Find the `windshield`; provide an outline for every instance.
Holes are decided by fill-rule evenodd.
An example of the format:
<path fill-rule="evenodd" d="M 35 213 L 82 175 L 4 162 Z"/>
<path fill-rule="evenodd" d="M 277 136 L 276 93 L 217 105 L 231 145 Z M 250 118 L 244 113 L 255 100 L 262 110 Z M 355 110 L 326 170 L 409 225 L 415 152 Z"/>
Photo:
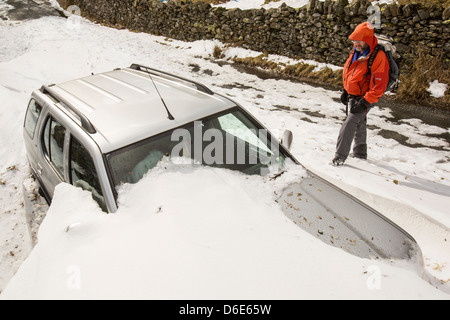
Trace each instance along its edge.
<path fill-rule="evenodd" d="M 241 111 L 237 109 L 233 110 L 200 120 L 181 127 L 158 135 L 113 152 L 106 155 L 115 185 L 119 185 L 123 183 L 136 183 L 164 157 L 173 158 L 181 157 L 191 159 L 192 163 L 237 170 L 247 174 L 256 174 L 265 175 L 271 172 L 279 172 L 284 163 L 286 157 L 280 150 L 278 142 L 272 138 L 268 132 L 260 127 Z"/>

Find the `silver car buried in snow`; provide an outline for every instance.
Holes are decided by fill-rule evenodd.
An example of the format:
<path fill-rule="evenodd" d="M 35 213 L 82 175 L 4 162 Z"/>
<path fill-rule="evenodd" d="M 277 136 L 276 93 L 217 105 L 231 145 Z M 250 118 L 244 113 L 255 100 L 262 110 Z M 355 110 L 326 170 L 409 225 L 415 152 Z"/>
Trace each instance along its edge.
<path fill-rule="evenodd" d="M 241 171 L 248 174 L 265 174 L 274 168 L 282 173 L 284 164 L 287 159 L 301 165 L 289 151 L 293 135 L 287 130 L 280 143 L 244 108 L 228 98 L 213 92 L 200 83 L 142 65 L 134 64 L 130 66 L 54 85 L 46 85 L 32 93 L 24 123 L 24 140 L 32 173 L 40 187 L 41 193 L 50 204 L 57 183 L 66 182 L 90 191 L 93 197 L 104 211 L 114 213 L 117 209 L 117 198 L 116 187 L 122 183 L 135 183 L 164 157 L 188 157 L 201 164 Z M 327 243 L 343 249 L 357 256 L 371 258 L 409 259 L 421 254 L 415 240 L 398 226 L 376 211 L 308 170 L 309 177 L 289 186 L 277 200 L 286 215 L 301 227 Z"/>

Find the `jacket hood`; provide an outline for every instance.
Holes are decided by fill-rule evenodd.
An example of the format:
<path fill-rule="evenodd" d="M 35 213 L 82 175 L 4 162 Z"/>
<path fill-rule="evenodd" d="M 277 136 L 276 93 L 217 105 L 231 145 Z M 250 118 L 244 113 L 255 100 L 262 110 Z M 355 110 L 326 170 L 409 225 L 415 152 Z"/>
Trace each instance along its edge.
<path fill-rule="evenodd" d="M 350 40 L 359 41 L 363 41 L 369 45 L 371 51 L 374 51 L 373 50 L 378 43 L 377 39 L 374 35 L 374 29 L 373 25 L 368 22 L 363 22 L 356 27 L 354 31 L 349 37 Z"/>

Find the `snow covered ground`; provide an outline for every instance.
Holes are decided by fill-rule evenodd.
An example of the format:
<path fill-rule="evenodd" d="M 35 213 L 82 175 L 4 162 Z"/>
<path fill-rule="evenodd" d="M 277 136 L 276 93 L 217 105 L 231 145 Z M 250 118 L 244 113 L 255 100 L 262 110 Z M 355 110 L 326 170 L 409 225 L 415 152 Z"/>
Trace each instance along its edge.
<path fill-rule="evenodd" d="M 421 119 L 403 119 L 398 122 L 391 122 L 391 110 L 376 107 L 369 113 L 369 161 L 350 159 L 344 167 L 331 166 L 337 134 L 344 116 L 338 92 L 283 80 L 261 79 L 254 75 L 239 72 L 229 63 L 218 64 L 210 60 L 215 45 L 223 48 L 226 57 L 260 54 L 246 50 L 228 48 L 215 41 L 182 42 L 160 37 L 103 27 L 84 20 L 66 20 L 55 16 L 37 20 L 0 25 L 0 137 L 0 290 L 2 299 L 41 298 L 132 298 L 179 299 L 450 299 L 450 144 L 438 136 L 450 132 L 450 127 L 443 128 L 425 124 Z M 404 262 L 361 259 L 325 244 L 299 228 L 285 217 L 274 201 L 274 193 L 302 176 L 303 168 L 293 168 L 274 182 L 262 177 L 249 177 L 221 170 L 163 163 L 137 184 L 123 187 L 119 195 L 120 209 L 115 215 L 104 215 L 85 191 L 63 184 L 58 187 L 57 194 L 39 230 L 38 244 L 33 248 L 25 220 L 26 204 L 23 199 L 23 185 L 32 186 L 22 139 L 22 123 L 30 93 L 45 83 L 56 83 L 90 74 L 128 66 L 132 63 L 141 63 L 197 80 L 239 102 L 276 134 L 290 128 L 294 134 L 293 153 L 305 167 L 328 179 L 367 203 L 398 224 L 416 239 L 423 253 L 425 275 L 413 265 Z M 377 134 L 382 130 L 395 131 L 407 137 L 409 143 L 430 146 L 421 148 L 411 148 Z M 45 205 L 35 200 L 35 209 L 46 211 Z"/>

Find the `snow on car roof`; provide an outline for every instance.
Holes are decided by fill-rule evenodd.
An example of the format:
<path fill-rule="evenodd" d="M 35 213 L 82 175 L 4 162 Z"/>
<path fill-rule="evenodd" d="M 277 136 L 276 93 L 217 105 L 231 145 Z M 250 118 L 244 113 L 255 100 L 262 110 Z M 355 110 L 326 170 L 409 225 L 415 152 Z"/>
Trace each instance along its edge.
<path fill-rule="evenodd" d="M 195 82 L 190 83 L 181 78 L 150 73 L 142 69 L 137 70 L 130 67 L 94 75 L 58 84 L 47 88 L 50 92 L 64 98 L 66 102 L 86 117 L 95 129 L 96 133 L 91 136 L 98 142 L 103 152 L 108 152 L 162 132 L 178 127 L 189 122 L 232 108 L 237 105 L 232 101 L 209 91 L 199 90 Z M 169 119 L 168 110 L 173 117 L 173 120 Z"/>

